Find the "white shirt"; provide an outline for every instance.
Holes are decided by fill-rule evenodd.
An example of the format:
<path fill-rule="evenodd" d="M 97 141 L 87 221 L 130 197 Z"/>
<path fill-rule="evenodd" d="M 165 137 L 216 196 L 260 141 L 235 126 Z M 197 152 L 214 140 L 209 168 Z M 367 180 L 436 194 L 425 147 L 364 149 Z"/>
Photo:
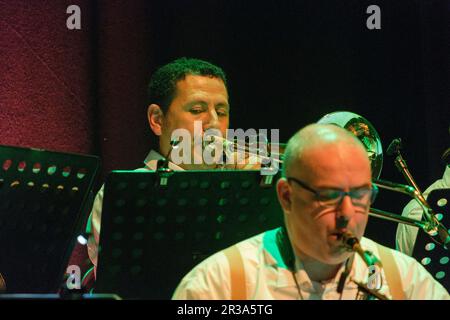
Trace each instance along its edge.
<path fill-rule="evenodd" d="M 102 210 L 104 191 L 104 184 L 96 195 L 91 213 L 89 217 L 87 228 L 86 232 L 89 234 L 88 243 L 87 245 L 89 257 L 94 266 L 94 275 L 96 272 L 98 260 L 98 250 L 100 238 L 101 222 Z M 155 151 L 151 150 L 144 161 L 145 167 L 135 170 L 138 171 L 155 171 L 157 168 L 157 161 L 164 158 L 162 155 Z M 180 167 L 170 162 L 168 165 L 170 169 L 180 171 L 185 170 Z"/>
<path fill-rule="evenodd" d="M 396 246 L 398 250 L 408 255 L 412 256 L 417 235 L 419 231 L 418 227 L 415 227 L 403 224 L 399 224 L 397 229 L 396 240 Z M 421 220 L 423 213 L 423 209 L 417 201 L 413 199 L 407 204 L 403 210 L 402 215 L 403 216 L 417 220 Z M 437 180 L 433 184 L 429 186 L 423 194 L 426 199 L 432 190 L 450 188 L 450 167 L 447 165 L 442 179 Z"/>
<path fill-rule="evenodd" d="M 344 269 L 343 264 L 333 280 L 325 283 L 311 281 L 301 263 L 297 264 L 295 275 L 300 288 L 300 294 L 295 282 L 294 276 L 284 263 L 275 239 L 277 230 L 276 228 L 236 244 L 243 259 L 246 283 L 246 295 L 249 300 L 298 299 L 312 300 L 317 299 L 333 300 L 341 298 L 337 291 L 337 287 L 340 276 Z M 225 254 L 221 251 L 203 261 L 184 277 L 173 295 L 173 299 L 200 299 L 204 300 L 213 299 L 227 300 L 231 299 L 230 282 L 230 268 Z M 401 277 L 401 285 L 407 299 L 450 299 L 449 294 L 442 285 L 435 281 L 422 265 L 412 258 L 391 249 L 393 256 Z M 357 285 L 349 279 L 353 279 L 366 285 L 369 274 L 367 266 L 359 256 L 355 256 L 350 275 L 343 290 L 342 299 L 355 299 L 359 298 Z M 364 249 L 372 251 L 374 255 L 379 257 L 376 243 L 366 238 L 361 238 L 361 244 Z M 381 274 L 382 280 L 382 285 L 379 292 L 390 298 L 392 298 L 383 270 Z"/>
<path fill-rule="evenodd" d="M 98 261 L 98 250 L 100 239 L 101 219 L 104 191 L 104 187 L 103 185 L 96 195 L 91 213 L 87 224 L 86 233 L 89 234 L 88 242 L 87 246 L 88 250 L 88 255 L 94 266 L 94 275 L 96 272 Z M 138 171 L 145 171 L 149 170 L 154 171 L 157 169 L 157 161 L 164 158 L 162 155 L 155 151 L 151 150 L 144 161 L 145 167 L 135 170 Z M 247 170 L 256 169 L 260 169 L 260 164 L 255 156 L 250 156 L 245 164 L 237 168 Z M 169 161 L 168 167 L 175 171 L 184 171 L 184 169 L 177 165 Z"/>

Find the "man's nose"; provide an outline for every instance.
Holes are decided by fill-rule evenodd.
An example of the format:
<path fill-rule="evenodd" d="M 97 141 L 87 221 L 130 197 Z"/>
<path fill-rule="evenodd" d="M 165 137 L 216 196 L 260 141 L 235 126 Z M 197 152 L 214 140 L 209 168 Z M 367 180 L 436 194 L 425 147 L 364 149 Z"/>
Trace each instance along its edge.
<path fill-rule="evenodd" d="M 206 114 L 206 116 L 203 122 L 203 128 L 205 132 L 208 129 L 218 129 L 219 127 L 219 118 L 215 108 L 210 108 Z"/>
<path fill-rule="evenodd" d="M 337 208 L 338 214 L 338 216 L 344 218 L 342 219 L 350 220 L 354 214 L 355 212 L 355 208 L 349 195 L 345 195 L 341 201 Z"/>

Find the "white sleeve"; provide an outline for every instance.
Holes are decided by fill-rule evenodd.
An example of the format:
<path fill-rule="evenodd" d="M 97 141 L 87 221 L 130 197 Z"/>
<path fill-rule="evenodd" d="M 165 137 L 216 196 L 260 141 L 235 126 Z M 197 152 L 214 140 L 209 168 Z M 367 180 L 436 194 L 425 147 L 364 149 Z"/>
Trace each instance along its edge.
<path fill-rule="evenodd" d="M 395 255 L 395 259 L 400 272 L 402 285 L 407 299 L 412 300 L 449 300 L 450 296 L 446 289 L 437 281 L 432 276 L 419 262 L 412 258 L 397 252 Z"/>
<path fill-rule="evenodd" d="M 230 275 L 228 261 L 224 253 L 220 251 L 202 262 L 189 272 L 181 281 L 172 297 L 173 300 L 227 300 L 231 299 L 230 280 Z"/>
<path fill-rule="evenodd" d="M 406 254 L 412 256 L 413 251 L 419 228 L 400 223 L 397 228 L 396 239 L 396 248 L 397 250 Z M 421 207 L 415 200 L 411 200 L 405 207 L 402 212 L 402 216 L 405 217 L 417 220 L 421 220 L 423 212 Z"/>

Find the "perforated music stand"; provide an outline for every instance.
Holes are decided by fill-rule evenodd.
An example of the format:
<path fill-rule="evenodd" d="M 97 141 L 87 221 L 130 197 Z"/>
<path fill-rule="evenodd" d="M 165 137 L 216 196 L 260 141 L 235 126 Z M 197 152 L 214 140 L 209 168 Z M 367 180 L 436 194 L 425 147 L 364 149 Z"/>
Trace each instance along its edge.
<path fill-rule="evenodd" d="M 7 293 L 55 293 L 60 288 L 68 261 L 83 221 L 89 212 L 86 199 L 99 170 L 99 158 L 92 156 L 55 152 L 43 150 L 5 146 L 0 146 L 0 272 L 6 280 Z"/>
<path fill-rule="evenodd" d="M 424 232 L 419 232 L 414 247 L 413 255 L 433 276 L 439 282 L 450 292 L 450 251 L 446 249 L 442 246 L 434 242 L 429 235 Z M 427 201 L 432 208 L 437 213 L 437 217 L 444 226 L 450 229 L 450 189 L 438 189 L 431 191 L 427 198 Z"/>
<path fill-rule="evenodd" d="M 170 299 L 179 281 L 197 264 L 209 255 L 247 238 L 282 224 L 283 216 L 276 196 L 275 187 L 276 177 L 262 177 L 259 171 L 177 171 L 166 177 L 155 172 L 113 171 L 109 176 L 105 185 L 101 227 L 99 263 L 97 273 L 95 292 L 106 293 L 114 293 L 126 299 Z M 262 182 L 266 178 L 270 180 Z"/>

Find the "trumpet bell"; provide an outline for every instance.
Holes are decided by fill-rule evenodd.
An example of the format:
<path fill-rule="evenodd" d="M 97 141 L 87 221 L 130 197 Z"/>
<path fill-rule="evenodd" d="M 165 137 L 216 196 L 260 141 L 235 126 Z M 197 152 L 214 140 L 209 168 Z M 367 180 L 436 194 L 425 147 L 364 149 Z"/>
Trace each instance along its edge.
<path fill-rule="evenodd" d="M 372 174 L 372 178 L 378 179 L 381 173 L 383 162 L 383 153 L 381 140 L 377 131 L 369 121 L 360 115 L 346 111 L 340 111 L 336 112 L 330 113 L 322 117 L 317 123 L 326 124 L 334 124 L 349 131 L 357 137 L 361 141 L 365 148 L 371 164 Z"/>

